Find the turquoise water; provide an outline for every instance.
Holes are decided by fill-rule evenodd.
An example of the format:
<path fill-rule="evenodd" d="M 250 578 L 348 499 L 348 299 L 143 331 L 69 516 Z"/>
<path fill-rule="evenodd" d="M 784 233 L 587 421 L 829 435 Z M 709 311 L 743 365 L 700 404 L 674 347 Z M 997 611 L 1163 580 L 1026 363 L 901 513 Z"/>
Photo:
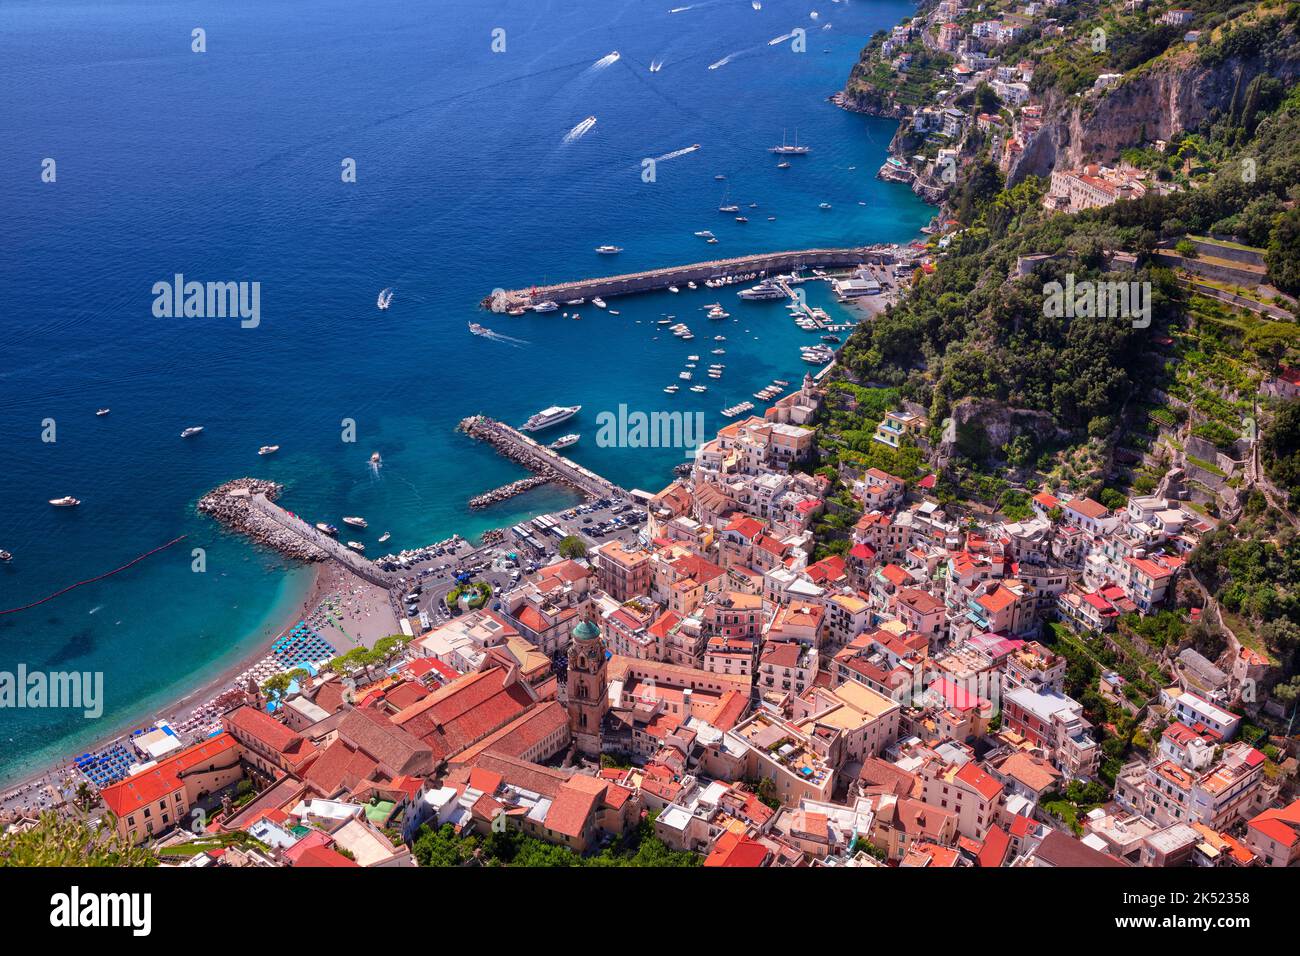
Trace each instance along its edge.
<path fill-rule="evenodd" d="M 396 548 L 473 535 L 574 501 L 554 487 L 481 512 L 468 511 L 469 497 L 522 473 L 492 451 L 453 432 L 459 419 L 477 411 L 512 422 L 550 404 L 583 404 L 583 413 L 554 433 L 577 430 L 583 441 L 568 451 L 588 466 L 625 486 L 658 490 L 682 453 L 665 449 L 596 448 L 596 414 L 624 403 L 634 410 L 703 410 L 710 430 L 725 421 L 716 414 L 776 378 L 796 383 L 805 370 L 796 348 L 815 340 L 788 320 L 781 304 L 744 304 L 729 290 L 664 292 L 579 308 L 580 321 L 556 314 L 511 318 L 477 310 L 492 289 L 762 251 L 910 239 L 931 213 L 907 190 L 874 179 L 894 124 L 848 114 L 827 103 L 873 31 L 892 24 L 912 10 L 907 2 L 10 2 L 0 8 L 0 77 L 8 94 L 0 167 L 21 173 L 8 179 L 0 218 L 0 545 L 17 555 L 0 571 L 0 608 L 19 605 L 118 566 L 182 533 L 189 537 L 129 571 L 0 622 L 0 667 L 103 671 L 108 702 L 98 722 L 61 710 L 0 712 L 0 778 L 67 751 L 184 693 L 202 677 L 264 640 L 267 626 L 301 603 L 307 577 L 281 560 L 224 535 L 192 506 L 204 490 L 242 474 L 272 478 L 286 484 L 285 505 L 314 520 L 361 514 L 370 520 L 369 544 L 385 529 Z M 244 329 L 234 319 L 154 318 L 152 286 L 178 272 L 193 280 L 258 281 L 261 289 L 260 325 Z M 690 353 L 708 393 L 663 395 Z M 814 148 L 778 170 L 767 149 L 787 133 Z M 698 337 L 686 344 L 659 330 L 653 321 L 668 312 L 689 323 Z M 528 344 L 513 346 L 468 335 L 465 323 L 477 320 Z M 655 183 L 643 183 L 641 161 L 700 143 L 701 150 L 659 163 Z M 807 53 L 766 42 L 799 26 L 807 29 Z M 707 322 L 700 307 L 720 299 L 735 320 Z M 724 194 L 752 221 L 740 225 L 716 210 Z M 67 494 L 83 499 L 80 509 L 55 510 L 45 500 Z M 841 315 L 819 283 L 809 286 L 810 301 Z M 206 549 L 207 573 L 191 572 L 191 548 Z M 207 53 L 191 53 L 191 30 L 206 29 Z M 40 182 L 41 160 L 57 161 L 57 182 Z M 375 310 L 379 289 L 396 288 L 391 310 Z M 727 364 L 719 383 L 700 375 L 711 361 Z M 568 144 L 564 136 L 589 115 L 591 130 Z M 344 158 L 356 160 L 357 182 L 339 177 Z M 506 52 L 492 53 L 492 30 L 505 29 Z M 727 355 L 713 357 L 713 334 L 725 334 Z M 356 422 L 356 442 L 341 441 L 345 418 Z M 592 249 L 610 242 L 625 250 L 615 259 Z M 56 442 L 42 442 L 43 421 L 53 419 Z M 721 241 L 711 246 L 692 231 L 712 229 Z M 179 432 L 202 423 L 202 435 L 182 442 Z M 368 456 L 379 450 L 385 465 L 375 474 Z M 256 454 L 263 444 L 282 446 L 273 457 Z"/>

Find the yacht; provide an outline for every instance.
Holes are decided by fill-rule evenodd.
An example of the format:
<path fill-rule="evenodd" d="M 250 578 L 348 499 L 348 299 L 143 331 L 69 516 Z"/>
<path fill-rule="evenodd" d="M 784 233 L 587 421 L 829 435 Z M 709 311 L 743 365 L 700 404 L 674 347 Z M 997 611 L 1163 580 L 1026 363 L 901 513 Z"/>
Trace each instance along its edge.
<path fill-rule="evenodd" d="M 727 318 L 731 315 L 720 307 L 720 305 L 716 305 L 711 308 L 707 314 L 707 318 L 711 320 L 722 320 Z"/>
<path fill-rule="evenodd" d="M 80 500 L 70 496 L 63 497 L 49 500 L 49 504 L 56 507 L 74 507 L 80 505 Z"/>
<path fill-rule="evenodd" d="M 693 281 L 688 281 L 687 286 L 689 289 L 694 290 L 698 288 L 697 284 Z"/>
<path fill-rule="evenodd" d="M 787 169 L 791 167 L 790 161 L 783 161 L 777 164 L 777 168 L 782 169 Z"/>
<path fill-rule="evenodd" d="M 592 297 L 592 304 L 599 308 L 603 309 L 607 308 L 607 304 L 602 298 L 598 297 Z"/>
<path fill-rule="evenodd" d="M 550 312 L 557 310 L 559 306 L 556 302 L 549 300 L 532 305 L 533 312 L 543 313 Z"/>
<path fill-rule="evenodd" d="M 726 176 L 722 174 L 716 174 L 714 178 L 716 182 L 717 181 L 724 181 L 726 178 Z"/>
<path fill-rule="evenodd" d="M 106 416 L 110 413 L 111 409 L 109 408 L 101 408 L 96 411 L 96 415 L 100 417 Z"/>
<path fill-rule="evenodd" d="M 764 301 L 784 298 L 785 294 L 775 281 L 769 278 L 750 288 L 739 291 L 738 296 L 742 299 L 750 301 Z"/>
<path fill-rule="evenodd" d="M 486 327 L 474 322 L 468 323 L 468 328 L 471 333 L 477 336 L 484 337 L 491 337 L 491 330 Z"/>
<path fill-rule="evenodd" d="M 841 339 L 839 336 L 831 334 L 832 335 L 825 335 L 821 337 L 821 341 L 829 343 L 840 343 Z"/>
<path fill-rule="evenodd" d="M 13 557 L 12 553 L 4 549 L 0 549 L 0 562 L 9 562 Z"/>
<path fill-rule="evenodd" d="M 192 427 L 188 427 L 182 431 L 180 437 L 185 438 L 189 438 L 199 434 L 204 430 L 204 426 L 194 426 Z"/>
<path fill-rule="evenodd" d="M 338 530 L 336 526 L 323 522 L 317 522 L 314 528 L 323 533 L 332 536 L 337 536 Z"/>
<path fill-rule="evenodd" d="M 679 390 L 679 386 L 675 384 L 671 384 L 663 389 L 664 392 L 668 394 L 676 394 Z"/>
<path fill-rule="evenodd" d="M 734 220 L 738 223 L 748 223 L 748 218 L 742 215 L 743 216 L 736 216 Z"/>
<path fill-rule="evenodd" d="M 683 380 L 688 381 L 692 379 L 692 371 L 684 370 L 679 373 L 679 379 Z"/>
<path fill-rule="evenodd" d="M 580 435 L 576 433 L 565 435 L 558 439 L 549 446 L 553 450 L 558 450 L 571 446 L 579 441 Z"/>
<path fill-rule="evenodd" d="M 782 146 L 772 147 L 769 151 L 775 154 L 784 156 L 793 155 L 808 155 L 811 151 L 810 147 L 798 145 L 797 138 L 797 128 L 794 145 L 786 144 L 784 132 Z"/>
<path fill-rule="evenodd" d="M 705 241 L 710 244 L 715 244 L 720 241 L 715 237 L 710 237 Z"/>
<path fill-rule="evenodd" d="M 345 516 L 342 520 L 347 526 L 364 529 L 368 527 L 368 523 L 364 518 L 356 516 Z"/>
<path fill-rule="evenodd" d="M 386 310 L 389 308 L 394 292 L 393 288 L 389 287 L 380 291 L 377 300 L 377 306 L 379 310 Z"/>
<path fill-rule="evenodd" d="M 391 537 L 391 533 L 386 531 L 378 538 L 378 543 L 382 544 L 388 541 Z"/>
<path fill-rule="evenodd" d="M 614 255 L 623 251 L 622 247 L 614 245 L 607 244 L 596 247 L 595 251 L 599 254 L 604 255 Z"/>
<path fill-rule="evenodd" d="M 726 353 L 726 350 L 723 348 L 716 348 L 711 351 L 711 354 L 716 355 L 722 355 Z"/>
<path fill-rule="evenodd" d="M 556 425 L 572 417 L 578 413 L 582 406 L 551 406 L 530 417 L 520 428 L 525 431 L 539 431 Z"/>
<path fill-rule="evenodd" d="M 708 230 L 694 231 L 694 236 L 707 239 L 713 237 L 714 234 Z"/>
<path fill-rule="evenodd" d="M 354 541 L 347 541 L 347 547 L 352 550 L 359 553 L 364 553 L 365 549 L 365 545 L 362 543 Z"/>
<path fill-rule="evenodd" d="M 265 456 L 273 454 L 279 450 L 280 446 L 278 445 L 268 445 L 266 446 L 261 446 L 258 452 L 259 456 Z"/>
<path fill-rule="evenodd" d="M 826 202 L 819 203 L 819 208 L 823 210 L 830 210 L 832 207 L 830 203 Z"/>
<path fill-rule="evenodd" d="M 690 391 L 694 393 L 703 393 L 707 391 L 707 386 L 702 384 L 699 384 L 691 386 Z"/>
<path fill-rule="evenodd" d="M 737 204 L 724 204 L 719 206 L 719 212 L 728 213 L 735 213 L 739 212 L 740 208 Z"/>
<path fill-rule="evenodd" d="M 668 288 L 669 291 L 674 294 L 679 293 L 680 289 L 675 285 L 670 285 Z"/>

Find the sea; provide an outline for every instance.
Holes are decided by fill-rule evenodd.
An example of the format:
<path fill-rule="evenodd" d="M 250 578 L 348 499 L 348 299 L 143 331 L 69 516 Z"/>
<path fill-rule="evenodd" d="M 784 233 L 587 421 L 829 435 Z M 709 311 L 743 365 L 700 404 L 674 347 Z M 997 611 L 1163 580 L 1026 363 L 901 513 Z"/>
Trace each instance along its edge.
<path fill-rule="evenodd" d="M 779 378 L 795 387 L 808 369 L 797 350 L 818 338 L 795 327 L 781 303 L 741 303 L 733 288 L 665 291 L 513 318 L 478 308 L 492 291 L 757 252 L 914 239 L 933 213 L 905 188 L 875 179 L 895 126 L 829 104 L 869 37 L 911 13 L 909 0 L 703 0 L 222 0 L 7 0 L 0 8 L 0 84 L 5 90 L 5 133 L 0 138 L 0 546 L 15 556 L 0 568 L 0 612 L 111 571 L 182 535 L 185 539 L 121 572 L 0 620 L 0 669 L 101 673 L 105 706 L 97 720 L 71 709 L 0 708 L 0 781 L 9 781 L 109 734 L 134 727 L 263 643 L 304 602 L 312 573 L 225 533 L 194 509 L 204 491 L 247 475 L 284 483 L 283 505 L 313 521 L 364 515 L 371 554 L 386 529 L 393 550 L 500 527 L 574 503 L 573 492 L 547 486 L 478 512 L 468 498 L 524 474 L 455 427 L 476 412 L 517 424 L 547 405 L 582 405 L 582 411 L 552 434 L 580 433 L 568 455 L 624 487 L 659 491 L 685 456 L 681 448 L 597 447 L 602 412 L 698 411 L 710 433 L 726 421 L 719 412 Z M 165 314 L 155 287 L 184 281 L 245 283 L 258 297 L 257 320 Z M 781 170 L 768 147 L 797 140 L 813 150 Z M 822 282 L 806 284 L 809 302 L 849 322 Z M 689 325 L 697 338 L 682 342 L 657 322 L 668 315 Z M 703 308 L 719 300 L 732 317 L 711 323 Z M 724 201 L 741 205 L 747 224 L 717 210 Z M 701 356 L 691 382 L 678 379 L 692 353 Z M 501 338 L 470 335 L 468 322 L 484 323 Z M 46 503 L 67 494 L 83 503 L 63 510 Z M 394 289 L 389 310 L 375 307 L 383 288 Z M 726 364 L 722 380 L 703 375 L 712 362 Z M 595 254 L 603 243 L 623 247 L 616 257 Z"/>

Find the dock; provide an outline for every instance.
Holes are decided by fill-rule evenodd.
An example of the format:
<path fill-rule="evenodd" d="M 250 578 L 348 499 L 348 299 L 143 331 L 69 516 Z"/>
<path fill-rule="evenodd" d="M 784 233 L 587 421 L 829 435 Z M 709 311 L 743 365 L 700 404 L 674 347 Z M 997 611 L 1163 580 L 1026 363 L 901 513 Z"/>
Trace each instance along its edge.
<path fill-rule="evenodd" d="M 463 419 L 457 428 L 471 437 L 488 443 L 510 460 L 534 472 L 534 478 L 521 480 L 470 500 L 470 507 L 482 507 L 550 481 L 566 484 L 588 498 L 627 497 L 627 491 L 504 423 L 479 415 Z"/>
<path fill-rule="evenodd" d="M 670 267 L 640 272 L 511 290 L 503 290 L 487 296 L 480 303 L 482 307 L 501 312 L 514 308 L 525 308 L 544 301 L 564 302 L 576 299 L 602 298 L 683 286 L 692 281 L 699 283 L 713 279 L 725 279 L 744 274 L 755 274 L 760 277 L 812 268 L 840 268 L 857 266 L 867 262 L 893 264 L 898 248 L 887 243 L 860 247 L 815 249 L 759 254 Z"/>

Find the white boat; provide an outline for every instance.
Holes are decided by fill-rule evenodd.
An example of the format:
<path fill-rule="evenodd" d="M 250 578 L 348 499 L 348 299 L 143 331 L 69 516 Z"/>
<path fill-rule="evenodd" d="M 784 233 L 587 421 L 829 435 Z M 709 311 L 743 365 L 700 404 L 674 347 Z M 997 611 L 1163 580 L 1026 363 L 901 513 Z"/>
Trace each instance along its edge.
<path fill-rule="evenodd" d="M 390 532 L 385 531 L 378 539 L 378 543 L 382 544 L 388 541 L 391 537 Z"/>
<path fill-rule="evenodd" d="M 204 430 L 204 426 L 193 426 L 185 428 L 179 436 L 183 438 L 189 438 L 199 434 Z"/>
<path fill-rule="evenodd" d="M 692 379 L 692 372 L 684 370 L 679 373 L 679 379 L 688 381 Z"/>
<path fill-rule="evenodd" d="M 7 562 L 11 561 L 13 556 L 11 552 L 0 548 L 0 562 Z"/>
<path fill-rule="evenodd" d="M 711 320 L 722 320 L 727 318 L 731 315 L 719 306 L 716 305 L 711 308 L 707 314 L 707 318 Z"/>
<path fill-rule="evenodd" d="M 543 313 L 555 311 L 559 308 L 557 303 L 551 300 L 547 300 L 542 302 L 534 304 L 532 307 L 533 312 Z"/>
<path fill-rule="evenodd" d="M 744 216 L 736 216 L 734 220 L 738 223 L 748 223 L 748 218 Z"/>
<path fill-rule="evenodd" d="M 101 408 L 96 411 L 96 415 L 100 417 L 106 416 L 110 413 L 111 409 L 109 408 Z"/>
<path fill-rule="evenodd" d="M 346 516 L 341 520 L 346 524 L 352 527 L 364 529 L 368 527 L 368 523 L 364 518 L 357 516 Z"/>
<path fill-rule="evenodd" d="M 316 522 L 315 528 L 325 534 L 332 536 L 337 536 L 338 530 L 336 526 L 323 522 Z"/>
<path fill-rule="evenodd" d="M 559 450 L 571 446 L 579 441 L 580 435 L 576 433 L 572 433 L 563 436 L 548 446 L 553 450 Z"/>
<path fill-rule="evenodd" d="M 728 213 L 735 213 L 739 212 L 740 208 L 738 205 L 734 204 L 719 205 L 719 212 Z"/>
<path fill-rule="evenodd" d="M 679 386 L 675 384 L 671 384 L 663 389 L 664 392 L 668 394 L 676 394 L 679 390 Z"/>
<path fill-rule="evenodd" d="M 819 203 L 819 208 L 823 210 L 830 210 L 832 207 L 830 203 L 826 202 Z"/>
<path fill-rule="evenodd" d="M 585 298 L 576 298 L 578 299 L 566 300 L 564 304 L 572 306 L 577 306 L 581 305 L 585 303 Z"/>
<path fill-rule="evenodd" d="M 714 235 L 711 231 L 707 230 L 694 231 L 694 234 L 696 237 L 705 238 L 710 238 Z"/>
<path fill-rule="evenodd" d="M 490 329 L 477 323 L 471 322 L 468 324 L 468 328 L 471 333 L 477 336 L 490 338 L 492 334 Z"/>
<path fill-rule="evenodd" d="M 711 354 L 716 355 L 722 355 L 726 353 L 726 350 L 723 348 L 716 348 L 712 350 Z"/>
<path fill-rule="evenodd" d="M 784 291 L 777 285 L 775 281 L 769 278 L 763 280 L 758 284 L 748 289 L 741 290 L 737 295 L 742 299 L 749 301 L 765 301 L 781 299 L 785 297 Z"/>
<path fill-rule="evenodd" d="M 710 244 L 715 244 L 720 241 L 715 237 L 710 237 L 705 241 Z"/>
<path fill-rule="evenodd" d="M 667 288 L 670 292 L 675 294 L 680 292 L 678 287 L 674 285 L 671 285 Z"/>
<path fill-rule="evenodd" d="M 348 541 L 346 546 L 353 551 L 360 553 L 364 553 L 365 549 L 365 545 L 362 543 L 354 541 Z"/>
<path fill-rule="evenodd" d="M 702 384 L 699 384 L 691 386 L 690 391 L 697 393 L 703 393 L 707 391 L 707 386 Z"/>
<path fill-rule="evenodd" d="M 381 310 L 386 310 L 389 308 L 394 292 L 393 288 L 389 287 L 379 291 L 377 302 L 377 307 Z"/>
<path fill-rule="evenodd" d="M 75 497 L 69 496 L 49 500 L 49 504 L 56 507 L 74 507 L 80 505 L 81 501 Z"/>
<path fill-rule="evenodd" d="M 609 244 L 598 246 L 595 250 L 598 254 L 605 255 L 612 255 L 617 254 L 624 250 L 621 247 Z"/>
<path fill-rule="evenodd" d="M 370 460 L 371 464 L 377 465 L 381 463 L 381 459 L 380 454 L 376 451 L 370 456 Z"/>
<path fill-rule="evenodd" d="M 688 362 L 699 362 L 699 356 L 694 354 L 687 356 Z"/>
<path fill-rule="evenodd" d="M 787 161 L 783 161 L 777 164 L 777 168 L 782 169 L 787 169 L 791 167 L 791 164 Z"/>
<path fill-rule="evenodd" d="M 279 450 L 280 446 L 278 445 L 268 445 L 266 446 L 261 446 L 258 452 L 259 456 L 264 456 L 273 454 Z"/>
<path fill-rule="evenodd" d="M 617 316 L 621 314 L 619 311 L 610 309 L 609 312 L 610 315 Z M 637 320 L 638 322 L 641 320 Z"/>
<path fill-rule="evenodd" d="M 775 154 L 784 156 L 791 155 L 808 155 L 811 151 L 810 147 L 798 145 L 796 128 L 795 144 L 791 145 L 786 143 L 784 131 L 782 145 L 770 148 L 769 151 Z"/>
<path fill-rule="evenodd" d="M 605 301 L 599 297 L 593 297 L 591 301 L 593 305 L 597 306 L 599 308 L 603 309 L 607 308 Z"/>
<path fill-rule="evenodd" d="M 520 428 L 525 431 L 539 431 L 556 425 L 574 416 L 580 411 L 582 406 L 551 406 L 530 417 Z"/>

